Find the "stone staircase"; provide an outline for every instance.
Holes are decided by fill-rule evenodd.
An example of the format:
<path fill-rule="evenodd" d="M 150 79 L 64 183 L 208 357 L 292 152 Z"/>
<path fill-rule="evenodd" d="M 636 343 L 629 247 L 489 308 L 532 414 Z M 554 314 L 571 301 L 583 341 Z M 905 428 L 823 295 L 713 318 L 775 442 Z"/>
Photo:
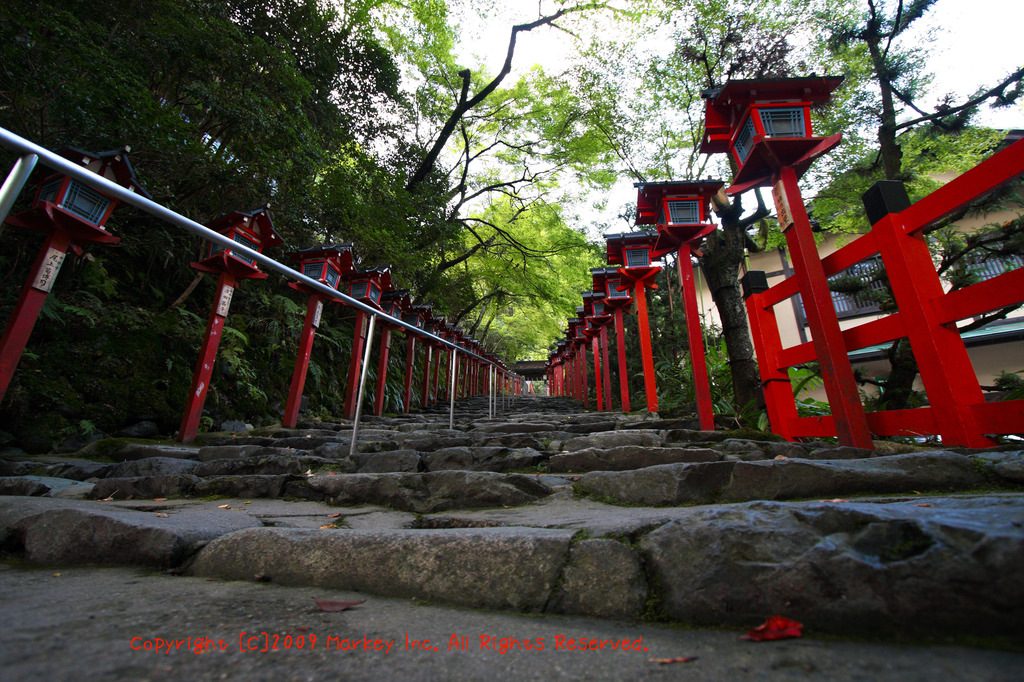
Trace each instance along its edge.
<path fill-rule="evenodd" d="M 925 448 L 881 443 L 875 452 L 825 443 L 789 443 L 759 432 L 695 430 L 696 420 L 662 420 L 646 414 L 583 413 L 575 400 L 526 396 L 488 419 L 486 397 L 460 400 L 450 429 L 446 404 L 416 414 L 363 420 L 353 456 L 351 422 L 304 422 L 294 429 L 266 428 L 240 434 L 205 434 L 194 444 L 100 440 L 71 455 L 0 454 L 0 550 L 33 563 L 52 565 L 142 565 L 200 576 L 336 588 L 479 608 L 714 625 L 748 625 L 774 613 L 797 619 L 820 633 L 1024 634 L 1024 449 L 1013 445 L 983 450 Z"/>

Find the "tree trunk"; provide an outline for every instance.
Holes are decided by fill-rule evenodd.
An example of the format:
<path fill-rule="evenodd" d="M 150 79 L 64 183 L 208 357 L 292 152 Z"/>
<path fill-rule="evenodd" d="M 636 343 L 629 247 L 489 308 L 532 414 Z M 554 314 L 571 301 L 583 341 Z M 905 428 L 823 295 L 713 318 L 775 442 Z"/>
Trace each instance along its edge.
<path fill-rule="evenodd" d="M 726 226 L 706 242 L 706 254 L 701 263 L 714 301 L 720 316 L 731 369 L 735 405 L 741 407 L 756 399 L 759 377 L 754 357 L 753 345 L 747 325 L 747 316 L 738 281 L 739 266 L 743 259 L 743 239 L 733 234 L 737 228 Z"/>

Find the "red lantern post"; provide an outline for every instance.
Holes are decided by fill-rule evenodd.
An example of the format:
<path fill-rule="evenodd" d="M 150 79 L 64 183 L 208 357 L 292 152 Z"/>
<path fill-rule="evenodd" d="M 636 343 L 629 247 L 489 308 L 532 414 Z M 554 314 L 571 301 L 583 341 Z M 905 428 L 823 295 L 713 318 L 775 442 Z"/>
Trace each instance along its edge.
<path fill-rule="evenodd" d="M 190 264 L 198 271 L 219 275 L 217 290 L 209 316 L 206 330 L 195 369 L 191 388 L 177 438 L 184 443 L 191 442 L 196 436 L 226 318 L 237 282 L 246 279 L 264 279 L 267 275 L 259 270 L 255 259 L 232 248 L 210 242 L 205 260 Z M 258 253 L 269 247 L 283 243 L 282 237 L 274 230 L 267 208 L 261 208 L 250 213 L 238 212 L 223 215 L 207 224 L 209 228 Z"/>
<path fill-rule="evenodd" d="M 607 359 L 607 349 L 605 349 L 603 365 L 601 354 L 601 337 L 607 338 L 605 327 L 612 318 L 605 310 L 604 297 L 603 292 L 588 291 L 582 293 L 584 301 L 585 317 L 585 336 L 590 340 L 594 361 L 595 386 L 597 398 L 597 410 L 611 409 L 610 393 L 607 380 L 602 381 L 602 366 L 606 377 L 608 376 Z"/>
<path fill-rule="evenodd" d="M 630 405 L 628 371 L 626 360 L 625 338 L 623 318 L 623 314 L 629 311 L 633 298 L 628 289 L 620 289 L 620 274 L 616 268 L 591 268 L 595 292 L 604 294 L 603 301 L 607 309 L 611 310 L 614 317 L 617 341 L 618 370 L 620 387 L 620 407 L 623 412 L 630 412 Z"/>
<path fill-rule="evenodd" d="M 353 270 L 347 277 L 349 296 L 371 306 L 379 309 L 383 293 L 392 289 L 391 274 L 388 265 L 375 268 Z M 358 399 L 360 374 L 366 339 L 369 313 L 358 309 L 356 319 L 352 350 L 346 387 L 345 418 L 354 419 Z"/>
<path fill-rule="evenodd" d="M 288 286 L 309 296 L 304 324 L 282 423 L 284 427 L 295 428 L 301 405 L 304 386 L 316 331 L 319 325 L 323 309 L 324 295 L 312 288 L 297 282 L 289 282 Z M 299 262 L 299 271 L 304 275 L 336 290 L 342 277 L 352 271 L 353 267 L 352 245 L 347 243 L 327 246 L 317 246 L 301 249 L 292 254 L 292 259 Z"/>
<path fill-rule="evenodd" d="M 50 291 L 69 248 L 81 256 L 83 246 L 90 244 L 116 245 L 120 239 L 103 228 L 120 201 L 67 175 L 37 170 L 33 175 L 39 179 L 31 209 L 6 218 L 8 224 L 25 229 L 44 233 L 46 238 L 0 340 L 0 400 L 4 396 L 47 296 Z M 59 152 L 61 156 L 101 176 L 148 198 L 147 194 L 136 179 L 125 149 L 95 154 L 75 149 L 66 149 Z"/>
<path fill-rule="evenodd" d="M 619 264 L 618 272 L 621 278 L 619 288 L 634 287 L 637 308 L 641 353 L 644 375 L 646 400 L 648 412 L 656 412 L 658 408 L 656 384 L 646 302 L 646 289 L 657 289 L 657 284 L 652 280 L 661 267 L 651 264 L 653 248 L 658 236 L 656 232 L 629 233 L 606 235 L 608 263 L 614 265 Z"/>
<path fill-rule="evenodd" d="M 730 81 L 720 88 L 701 93 L 706 99 L 706 134 L 700 150 L 705 153 L 729 152 L 739 166 L 734 182 L 726 191 L 732 195 L 757 186 L 772 186 L 780 226 L 785 234 L 822 372 L 823 379 L 840 443 L 872 449 L 872 441 L 830 292 L 797 181 L 816 159 L 838 145 L 841 136 L 837 134 L 827 138 L 813 137 L 809 108 L 814 104 L 827 101 L 843 79 L 839 77 L 812 77 L 756 81 L 744 80 Z"/>
<path fill-rule="evenodd" d="M 382 321 L 383 331 L 378 356 L 378 367 L 375 394 L 374 413 L 377 416 L 382 416 L 386 394 L 386 383 L 393 326 Z M 383 293 L 381 299 L 381 307 L 384 312 L 392 317 L 400 318 L 403 311 L 411 305 L 411 301 L 408 290 L 391 290 Z"/>
<path fill-rule="evenodd" d="M 703 238 L 715 230 L 715 225 L 710 222 L 710 200 L 724 185 L 722 181 L 707 180 L 692 182 L 638 183 L 634 185 L 638 190 L 637 225 L 657 225 L 658 238 L 654 246 L 654 258 L 669 253 L 676 253 L 682 293 L 699 421 L 702 430 L 714 430 L 714 420 L 703 338 L 700 322 L 691 256 L 699 253 L 698 248 Z"/>
<path fill-rule="evenodd" d="M 406 330 L 407 345 L 403 411 L 409 414 L 412 398 L 412 386 L 415 358 L 415 352 L 417 336 L 414 332 Z M 403 321 L 412 325 L 417 329 L 424 329 L 426 315 L 429 311 L 429 307 L 419 306 L 412 306 L 402 314 Z"/>

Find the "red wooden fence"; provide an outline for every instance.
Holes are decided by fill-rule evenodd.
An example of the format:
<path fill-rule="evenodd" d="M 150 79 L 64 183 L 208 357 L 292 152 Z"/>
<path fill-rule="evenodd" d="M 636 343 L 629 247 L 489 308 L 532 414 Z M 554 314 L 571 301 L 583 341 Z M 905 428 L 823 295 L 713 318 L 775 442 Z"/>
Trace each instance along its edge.
<path fill-rule="evenodd" d="M 1024 174 L 1024 139 L 1016 143 L 911 206 L 901 183 L 880 182 L 864 195 L 865 207 L 873 226 L 868 233 L 820 261 L 827 277 L 879 254 L 891 286 L 898 312 L 841 332 L 845 353 L 907 337 L 917 360 L 929 407 L 875 412 L 866 415 L 869 428 L 874 435 L 938 435 L 946 445 L 983 447 L 995 444 L 989 435 L 1024 433 L 1024 399 L 987 404 L 955 322 L 1024 301 L 1024 267 L 954 292 L 945 293 L 922 231 L 971 202 Z M 795 276 L 770 287 L 749 287 L 754 278 L 747 278 L 745 296 L 772 430 L 787 438 L 834 436 L 842 432 L 841 415 L 799 418 L 787 368 L 818 360 L 823 368 L 835 364 L 817 356 L 812 341 L 783 349 L 773 306 L 803 291 Z"/>

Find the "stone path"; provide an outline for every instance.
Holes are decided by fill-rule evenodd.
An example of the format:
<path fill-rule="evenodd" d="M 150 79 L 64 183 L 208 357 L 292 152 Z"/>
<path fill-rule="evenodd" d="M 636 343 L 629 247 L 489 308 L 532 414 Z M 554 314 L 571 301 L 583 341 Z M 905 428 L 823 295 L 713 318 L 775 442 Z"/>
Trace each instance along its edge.
<path fill-rule="evenodd" d="M 353 457 L 350 422 L 311 422 L 238 434 L 206 434 L 193 446 L 157 442 L 99 441 L 72 455 L 28 456 L 7 452 L 0 458 L 0 549 L 31 564 L 63 567 L 90 564 L 155 568 L 205 578 L 253 580 L 507 611 L 748 628 L 777 613 L 804 622 L 808 632 L 847 635 L 995 638 L 1006 646 L 1024 643 L 1024 451 L 1020 448 L 930 450 L 888 444 L 874 452 L 824 443 L 793 444 L 750 432 L 700 432 L 693 420 L 669 420 L 617 413 L 580 413 L 577 403 L 559 398 L 525 398 L 494 419 L 487 419 L 486 399 L 460 400 L 452 430 L 445 410 L 363 421 Z"/>

